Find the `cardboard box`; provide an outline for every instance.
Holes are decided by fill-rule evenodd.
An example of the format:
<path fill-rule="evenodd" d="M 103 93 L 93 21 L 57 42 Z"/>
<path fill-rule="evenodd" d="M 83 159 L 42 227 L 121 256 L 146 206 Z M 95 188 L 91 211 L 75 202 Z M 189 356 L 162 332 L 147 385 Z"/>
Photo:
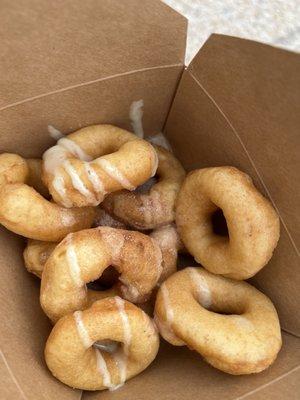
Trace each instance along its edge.
<path fill-rule="evenodd" d="M 18 0 L 14 2 L 5 1 L 1 3 L 0 128 L 0 151 L 16 152 L 26 157 L 40 156 L 54 142 L 47 132 L 47 125 L 52 124 L 66 134 L 88 124 L 111 123 L 130 129 L 128 110 L 133 100 L 143 99 L 145 104 L 144 127 L 148 135 L 164 129 L 178 157 L 187 169 L 217 165 L 234 165 L 252 176 L 258 188 L 271 199 L 281 218 L 281 238 L 272 260 L 252 281 L 270 297 L 278 310 L 283 330 L 283 347 L 275 364 L 266 371 L 254 376 L 230 376 L 210 367 L 195 353 L 185 348 L 176 348 L 162 342 L 158 357 L 148 369 L 116 392 L 84 392 L 70 389 L 52 377 L 43 361 L 43 348 L 51 327 L 39 304 L 39 282 L 25 271 L 22 258 L 24 240 L 2 228 L 0 237 L 1 295 L 0 358 L 0 399 L 29 400 L 160 399 L 164 400 L 195 399 L 298 399 L 300 395 L 300 322 L 299 313 L 300 277 L 298 265 L 299 215 L 295 209 L 299 201 L 299 83 L 300 57 L 295 54 L 250 41 L 218 35 L 212 35 L 186 70 L 184 66 L 186 23 L 183 17 L 160 2 L 151 0 L 97 0 L 67 0 L 50 2 L 46 0 Z"/>

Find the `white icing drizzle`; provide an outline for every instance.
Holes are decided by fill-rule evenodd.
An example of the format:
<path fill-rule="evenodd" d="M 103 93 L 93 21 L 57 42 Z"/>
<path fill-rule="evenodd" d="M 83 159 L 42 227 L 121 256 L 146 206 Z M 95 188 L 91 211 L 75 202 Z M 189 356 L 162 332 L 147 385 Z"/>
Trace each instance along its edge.
<path fill-rule="evenodd" d="M 133 190 L 136 188 L 130 182 L 120 171 L 117 167 L 107 160 L 103 158 L 100 158 L 95 161 L 110 177 L 118 182 L 123 187 L 129 190 Z"/>
<path fill-rule="evenodd" d="M 48 131 L 50 135 L 53 139 L 57 140 L 63 137 L 64 137 L 64 136 L 61 131 L 60 131 L 56 128 L 53 126 L 49 124 L 47 127 Z"/>
<path fill-rule="evenodd" d="M 144 134 L 142 122 L 143 110 L 144 103 L 142 99 L 137 101 L 133 101 L 130 107 L 129 115 L 131 120 L 131 123 L 133 130 L 137 137 L 142 138 L 144 138 Z"/>
<path fill-rule="evenodd" d="M 128 316 L 125 310 L 125 304 L 124 300 L 117 296 L 116 295 L 115 302 L 122 322 L 123 330 L 123 349 L 115 355 L 118 366 L 119 366 L 120 382 L 118 386 L 119 387 L 124 384 L 127 374 L 127 365 L 129 352 L 129 348 L 131 343 L 131 330 L 129 321 Z"/>
<path fill-rule="evenodd" d="M 103 356 L 102 355 L 101 351 L 96 348 L 95 347 L 96 361 L 97 365 L 97 369 L 102 377 L 103 385 L 111 390 L 115 389 L 115 385 L 113 385 L 111 380 L 111 376 L 108 370 L 107 365 Z"/>
<path fill-rule="evenodd" d="M 172 152 L 172 149 L 170 144 L 168 140 L 165 135 L 161 132 L 158 133 L 152 136 L 149 136 L 146 140 L 153 144 L 158 145 L 162 147 L 171 152 Z"/>
<path fill-rule="evenodd" d="M 60 220 L 62 224 L 62 225 L 66 226 L 70 226 L 76 223 L 76 219 L 74 215 L 68 211 L 63 209 L 62 210 L 60 217 Z"/>
<path fill-rule="evenodd" d="M 166 315 L 166 321 L 171 331 L 172 331 L 171 325 L 173 321 L 174 317 L 173 309 L 172 308 L 170 302 L 169 296 L 169 292 L 166 286 L 166 284 L 164 284 L 161 286 L 161 290 L 163 301 L 164 307 Z"/>
<path fill-rule="evenodd" d="M 89 199 L 91 204 L 95 205 L 99 204 L 93 193 L 87 188 L 79 175 L 76 170 L 71 164 L 70 161 L 66 160 L 63 164 L 63 166 L 65 170 L 70 177 L 72 182 L 73 187 L 77 190 L 84 196 Z"/>
<path fill-rule="evenodd" d="M 93 345 L 93 341 L 92 341 L 86 328 L 83 322 L 82 317 L 82 312 L 80 311 L 75 311 L 73 315 L 75 320 L 77 331 L 80 338 L 84 347 L 87 348 L 91 347 Z"/>
<path fill-rule="evenodd" d="M 65 186 L 65 182 L 63 176 L 59 175 L 56 175 L 53 180 L 52 184 L 57 193 L 59 194 L 61 198 L 61 202 L 63 205 L 64 206 L 68 208 L 72 207 L 72 202 L 68 199 Z"/>
<path fill-rule="evenodd" d="M 50 148 L 43 154 L 43 158 L 45 170 L 49 173 L 54 174 L 64 161 L 66 160 L 67 156 L 67 150 L 59 145 L 58 144 Z M 59 143 L 62 139 L 61 139 L 57 142 Z"/>
<path fill-rule="evenodd" d="M 192 282 L 196 290 L 197 295 L 197 299 L 202 306 L 207 309 L 211 306 L 212 302 L 211 295 L 211 291 L 209 287 L 205 278 L 199 274 L 195 268 L 189 268 L 189 271 Z"/>
<path fill-rule="evenodd" d="M 77 256 L 74 247 L 72 243 L 72 234 L 69 234 L 69 235 L 67 239 L 67 243 L 66 256 L 69 268 L 69 271 L 74 283 L 78 286 L 82 286 L 84 283 L 82 279 L 81 278 L 81 273 L 77 258 Z"/>
<path fill-rule="evenodd" d="M 94 169 L 88 162 L 85 162 L 84 165 L 85 171 L 88 178 L 92 185 L 94 190 L 97 195 L 98 199 L 98 201 L 102 201 L 104 197 L 104 196 L 107 192 L 105 190 L 104 185 L 103 183 Z"/>
<path fill-rule="evenodd" d="M 83 151 L 83 150 L 79 145 L 72 140 L 65 137 L 62 137 L 57 143 L 57 145 L 62 147 L 79 159 L 85 161 L 91 161 L 92 159 L 93 158 Z"/>

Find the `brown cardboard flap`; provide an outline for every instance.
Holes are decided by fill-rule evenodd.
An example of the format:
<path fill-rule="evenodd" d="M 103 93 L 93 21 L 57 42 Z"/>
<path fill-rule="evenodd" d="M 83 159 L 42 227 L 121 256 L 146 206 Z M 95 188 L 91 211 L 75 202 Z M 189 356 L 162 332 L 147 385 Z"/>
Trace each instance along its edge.
<path fill-rule="evenodd" d="M 287 373 L 297 367 L 299 363 L 300 351 L 300 340 L 288 334 L 284 334 L 283 338 L 284 344 L 276 362 L 267 370 L 259 374 L 244 376 L 234 376 L 226 374 L 211 367 L 205 362 L 201 358 L 196 352 L 191 351 L 186 347 L 176 347 L 169 345 L 162 341 L 159 354 L 151 366 L 140 375 L 133 379 L 127 382 L 125 386 L 114 392 L 105 391 L 101 392 L 84 392 L 83 396 L 83 400 L 113 400 L 136 399 L 151 400 L 156 399 L 166 400 L 199 399 L 220 400 L 232 400 L 251 392 Z"/>
<path fill-rule="evenodd" d="M 134 73 L 96 82 L 39 98 L 2 110 L 0 120 L 0 152 L 16 152 L 26 157 L 40 157 L 47 148 L 55 144 L 54 139 L 50 137 L 47 127 L 48 123 L 53 125 L 65 134 L 86 126 L 97 123 L 111 123 L 127 129 L 132 130 L 129 117 L 129 109 L 132 102 L 140 99 L 144 100 L 144 111 L 143 121 L 144 129 L 147 134 L 154 133 L 162 129 L 174 95 L 182 70 L 181 66 L 157 68 Z"/>
<path fill-rule="evenodd" d="M 1 3 L 1 21 L 0 28 L 2 60 L 0 70 L 0 109 L 21 101 L 91 81 L 132 71 L 167 65 L 183 65 L 184 61 L 186 29 L 186 22 L 184 18 L 158 0 L 127 0 L 123 2 L 116 0 L 69 0 L 52 2 L 47 0 L 20 0 L 15 2 L 5 1 Z"/>
<path fill-rule="evenodd" d="M 183 76 L 174 101 L 166 126 L 166 132 L 180 159 L 188 170 L 209 166 L 234 165 L 250 175 L 261 192 L 272 200 L 280 215 L 282 221 L 280 242 L 271 261 L 253 280 L 274 302 L 278 310 L 283 328 L 295 334 L 300 334 L 299 304 L 300 300 L 300 276 L 298 272 L 299 263 L 295 232 L 299 229 L 299 215 L 295 212 L 299 197 L 299 189 L 297 173 L 299 141 L 297 118 L 297 108 L 300 103 L 299 92 L 297 83 L 299 78 L 299 55 L 249 41 L 217 35 L 212 35 Z"/>
<path fill-rule="evenodd" d="M 44 344 L 52 327 L 40 308 L 39 299 L 39 280 L 28 274 L 23 265 L 22 254 L 25 242 L 19 237 L 1 228 L 0 233 L 0 258 L 1 272 L 0 293 L 1 315 L 0 357 L 0 399 L 32 400 L 30 399 L 48 400 L 57 398 L 63 400 L 79 400 L 81 392 L 73 390 L 58 382 L 47 370 L 43 356 Z"/>

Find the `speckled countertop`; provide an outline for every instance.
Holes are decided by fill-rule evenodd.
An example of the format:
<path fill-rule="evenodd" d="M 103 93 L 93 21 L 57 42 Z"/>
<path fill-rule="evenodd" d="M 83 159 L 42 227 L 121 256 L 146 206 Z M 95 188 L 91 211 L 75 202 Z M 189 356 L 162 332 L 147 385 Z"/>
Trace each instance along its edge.
<path fill-rule="evenodd" d="M 221 33 L 259 41 L 296 51 L 300 51 L 300 0 L 162 0 L 167 4 L 175 9 L 186 17 L 189 21 L 188 28 L 188 35 L 186 60 L 188 64 L 211 33 Z"/>

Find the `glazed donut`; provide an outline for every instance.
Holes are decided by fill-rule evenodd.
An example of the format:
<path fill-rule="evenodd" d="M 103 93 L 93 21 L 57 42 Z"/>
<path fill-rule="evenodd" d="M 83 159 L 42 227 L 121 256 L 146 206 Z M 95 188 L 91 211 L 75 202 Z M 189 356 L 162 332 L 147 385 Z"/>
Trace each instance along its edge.
<path fill-rule="evenodd" d="M 154 229 L 156 227 L 170 223 L 175 220 L 175 201 L 182 183 L 185 176 L 185 172 L 179 161 L 175 158 L 173 154 L 159 146 L 155 146 L 158 157 L 158 166 L 157 170 L 158 180 L 146 193 L 142 193 L 138 190 L 132 193 L 125 191 L 111 194 L 106 197 L 103 203 L 103 207 L 111 214 L 115 215 L 119 219 L 126 224 L 137 229 L 142 230 Z"/>
<path fill-rule="evenodd" d="M 208 363 L 225 372 L 236 375 L 256 373 L 265 369 L 273 363 L 281 347 L 281 335 L 278 317 L 275 309 L 269 298 L 248 283 L 233 280 L 212 274 L 202 268 L 189 267 L 174 274 L 164 282 L 158 292 L 155 308 L 155 320 L 161 334 L 169 342 L 174 345 L 185 345 L 201 354 Z"/>
<path fill-rule="evenodd" d="M 44 184 L 42 180 L 42 160 L 38 159 L 28 159 L 26 160 L 29 171 L 28 177 L 26 183 L 33 188 L 44 197 L 48 199 L 50 197 L 48 189 Z"/>
<path fill-rule="evenodd" d="M 178 252 L 183 249 L 183 245 L 180 239 L 176 228 L 174 224 L 171 224 L 160 227 L 153 231 L 150 235 L 158 244 L 161 250 L 162 254 L 162 272 L 159 279 L 158 283 L 159 285 L 166 279 L 171 275 L 177 271 L 177 264 Z"/>
<path fill-rule="evenodd" d="M 43 156 L 43 179 L 55 201 L 65 207 L 95 205 L 101 204 L 105 194 L 122 189 L 134 190 L 139 185 L 155 174 L 157 167 L 157 155 L 151 144 L 122 129 L 109 125 L 96 125 L 81 129 L 59 140 L 56 145 L 46 151 Z"/>
<path fill-rule="evenodd" d="M 233 167 L 216 167 L 192 171 L 185 180 L 178 196 L 176 211 L 176 222 L 181 239 L 188 250 L 202 266 L 211 272 L 240 280 L 246 279 L 256 274 L 270 259 L 278 241 L 280 228 L 279 219 L 276 212 L 269 201 L 258 192 L 249 176 Z M 228 236 L 216 235 L 213 230 L 212 217 L 218 209 L 221 209 L 227 222 Z"/>
<path fill-rule="evenodd" d="M 152 321 L 142 310 L 119 297 L 114 297 L 95 302 L 90 308 L 83 311 L 77 311 L 62 318 L 55 325 L 47 341 L 45 349 L 45 359 L 48 367 L 54 376 L 62 382 L 74 388 L 85 390 L 101 390 L 108 389 L 113 390 L 123 385 L 124 382 L 142 372 L 156 357 L 159 346 L 159 337 Z M 111 351 L 101 351 L 97 345 L 103 343 L 110 343 Z"/>
<path fill-rule="evenodd" d="M 25 237 L 39 240 L 50 241 L 57 241 L 61 239 L 71 232 L 90 227 L 94 218 L 94 212 L 93 208 L 69 209 L 65 209 L 45 199 L 35 190 L 31 187 L 25 184 L 28 178 L 29 170 L 26 161 L 19 155 L 5 153 L 0 155 L 0 223 L 10 230 Z"/>
<path fill-rule="evenodd" d="M 61 317 L 71 312 L 84 309 L 87 304 L 86 284 L 99 278 L 107 267 L 114 266 L 120 274 L 119 282 L 115 289 L 126 299 L 137 303 L 146 301 L 158 281 L 162 270 L 161 263 L 161 252 L 156 242 L 149 237 L 141 233 L 105 227 L 93 228 L 95 229 L 84 230 L 67 236 L 55 249 L 46 263 L 42 274 L 40 300 L 44 311 L 52 321 L 56 321 Z"/>

